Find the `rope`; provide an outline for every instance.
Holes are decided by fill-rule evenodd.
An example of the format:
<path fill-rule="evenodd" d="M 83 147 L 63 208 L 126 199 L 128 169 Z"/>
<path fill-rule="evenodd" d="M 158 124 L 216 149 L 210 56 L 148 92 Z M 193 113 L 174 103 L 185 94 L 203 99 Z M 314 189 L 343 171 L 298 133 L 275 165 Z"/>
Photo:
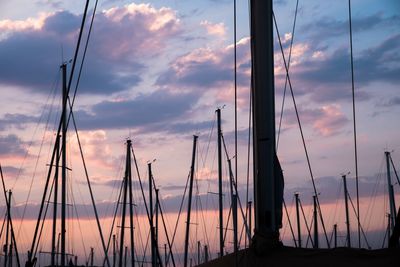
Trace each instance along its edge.
<path fill-rule="evenodd" d="M 362 227 L 360 229 L 368 248 L 370 249 L 371 247 L 369 244 L 364 231 Z M 355 215 L 357 214 L 356 211 L 355 207 L 351 198 L 350 194 L 347 191 L 347 194 L 349 198 L 353 211 L 355 214 Z"/>
<path fill-rule="evenodd" d="M 306 227 L 308 233 L 308 237 L 310 240 L 313 247 L 314 245 L 314 243 L 311 237 L 311 231 L 308 225 L 305 214 L 303 208 L 302 204 L 301 203 L 300 199 L 299 198 L 299 202 L 301 210 L 303 217 Z"/>
<path fill-rule="evenodd" d="M 284 91 L 283 93 L 281 109 L 279 124 L 277 136 L 277 139 L 276 150 L 278 150 L 280 137 L 281 127 L 283 117 L 285 100 L 287 88 L 288 76 L 286 76 L 285 79 Z M 294 20 L 293 24 L 292 33 L 289 51 L 288 64 L 287 68 L 289 72 L 290 67 L 292 51 L 293 42 L 294 38 L 296 22 L 297 20 L 298 6 L 299 0 L 297 0 L 296 5 Z"/>
<path fill-rule="evenodd" d="M 360 220 L 359 194 L 359 187 L 358 164 L 357 143 L 356 120 L 355 99 L 354 76 L 353 52 L 353 50 L 352 29 L 351 8 L 351 0 L 348 0 L 349 21 L 350 41 L 350 45 L 351 67 L 351 71 L 352 93 L 352 101 L 353 123 L 354 150 L 355 170 L 356 189 L 357 207 L 357 212 L 356 214 L 358 226 L 358 238 L 359 248 L 361 248 L 361 238 L 360 231 L 361 227 Z"/>
<path fill-rule="evenodd" d="M 278 37 L 280 47 L 286 71 L 286 76 L 288 80 L 290 90 L 295 110 L 297 120 L 301 136 L 302 142 L 306 157 L 309 171 L 310 174 L 313 187 L 314 193 L 317 197 L 316 198 L 317 205 L 318 207 L 319 215 L 327 244 L 328 248 L 330 248 L 329 241 L 326 230 L 319 201 L 318 195 L 312 170 L 311 165 L 305 140 L 299 115 L 291 82 L 287 65 L 280 36 L 278 27 L 274 13 L 273 14 L 273 18 Z"/>
<path fill-rule="evenodd" d="M 238 172 L 238 159 L 237 161 L 238 155 L 238 137 L 237 133 L 238 129 L 237 106 L 237 27 L 236 0 L 234 0 L 234 99 L 235 97 L 234 106 L 235 112 L 234 116 L 235 126 L 234 124 L 235 132 L 235 176 L 236 182 L 237 184 Z"/>
<path fill-rule="evenodd" d="M 289 214 L 287 208 L 286 204 L 284 199 L 283 198 L 283 203 L 284 207 L 288 220 L 289 227 L 291 232 L 294 243 L 296 248 L 297 248 L 297 244 L 293 228 L 291 222 Z"/>
<path fill-rule="evenodd" d="M 391 154 L 389 154 L 389 158 L 391 162 L 394 172 L 398 182 L 398 185 L 400 185 L 400 182 L 398 174 L 395 167 L 392 159 Z"/>
<path fill-rule="evenodd" d="M 103 249 L 105 254 L 106 262 L 107 260 L 107 265 L 110 267 L 109 258 L 108 260 L 107 252 L 104 239 L 98 214 L 96 206 L 90 181 L 86 164 L 79 136 L 74 115 L 72 111 L 72 105 L 70 101 L 70 98 L 68 96 L 68 102 L 70 106 L 71 111 L 70 112 L 71 117 L 72 115 L 72 119 L 77 139 L 81 157 L 85 173 L 85 176 L 87 183 L 90 195 L 91 200 L 93 207 L 97 225 L 101 240 Z"/>

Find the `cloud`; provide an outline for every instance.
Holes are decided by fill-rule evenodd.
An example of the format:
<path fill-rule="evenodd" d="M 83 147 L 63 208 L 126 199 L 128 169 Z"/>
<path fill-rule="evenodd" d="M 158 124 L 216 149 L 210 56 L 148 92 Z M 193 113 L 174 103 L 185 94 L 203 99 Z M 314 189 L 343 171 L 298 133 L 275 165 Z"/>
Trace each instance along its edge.
<path fill-rule="evenodd" d="M 177 94 L 168 92 L 164 90 L 159 90 L 149 94 L 139 94 L 136 98 L 118 101 L 104 101 L 91 107 L 90 111 L 79 110 L 75 111 L 78 127 L 83 130 L 104 129 L 123 129 L 130 128 L 140 132 L 153 132 L 186 133 L 211 127 L 211 122 L 207 121 L 198 121 L 188 120 L 188 117 L 194 105 L 196 104 L 197 98 L 195 93 L 183 93 Z"/>
<path fill-rule="evenodd" d="M 340 111 L 340 106 L 334 105 L 327 105 L 320 108 L 303 108 L 299 109 L 299 113 L 300 119 L 303 125 L 312 125 L 312 127 L 316 133 L 322 136 L 331 136 L 339 134 L 348 123 L 349 121 L 344 114 Z M 297 120 L 296 115 L 294 109 L 286 110 L 285 112 L 283 121 L 287 128 L 288 127 L 297 126 Z"/>
<path fill-rule="evenodd" d="M 200 22 L 200 25 L 204 27 L 209 35 L 214 35 L 222 37 L 225 36 L 226 32 L 226 28 L 224 24 L 222 23 L 212 23 L 206 20 Z"/>
<path fill-rule="evenodd" d="M 296 93 L 303 95 L 309 95 L 314 102 L 332 102 L 342 100 L 350 101 L 351 97 L 351 83 L 350 60 L 349 52 L 347 48 L 339 48 L 331 54 L 326 53 L 322 56 L 307 59 L 302 61 L 295 67 L 291 71 L 291 77 L 295 87 Z M 377 46 L 361 51 L 354 60 L 356 91 L 356 96 L 357 100 L 367 100 L 371 98 L 370 94 L 361 88 L 365 86 L 378 81 L 387 83 L 396 84 L 400 81 L 400 66 L 399 62 L 400 56 L 398 49 L 400 45 L 400 35 L 393 35 Z M 284 79 L 284 75 L 282 75 L 281 79 Z"/>
<path fill-rule="evenodd" d="M 307 34 L 314 40 L 324 40 L 319 37 L 324 36 L 324 39 L 329 38 L 336 38 L 340 35 L 344 35 L 349 33 L 349 24 L 348 20 L 339 20 L 328 17 L 323 17 L 315 21 L 314 19 L 312 23 L 305 24 L 305 25 L 301 27 L 301 31 Z M 369 16 L 361 17 L 352 17 L 352 28 L 353 32 L 357 32 L 370 31 L 379 28 L 395 27 L 393 26 L 400 24 L 400 16 L 394 15 L 386 17 L 381 13 L 376 13 Z"/>
<path fill-rule="evenodd" d="M 10 127 L 15 127 L 19 129 L 23 129 L 25 128 L 27 123 L 31 123 L 37 121 L 38 118 L 32 116 L 21 114 L 15 114 L 7 113 L 2 117 L 4 118 L 0 118 L 0 131 L 2 131 L 10 129 Z"/>
<path fill-rule="evenodd" d="M 13 134 L 9 134 L 7 135 L 1 135 L 0 138 L 0 155 L 5 156 L 3 155 L 12 156 L 20 156 L 25 154 L 26 153 L 26 149 L 24 146 L 24 142 L 17 136 Z"/>
<path fill-rule="evenodd" d="M 386 100 L 381 100 L 378 104 L 377 102 L 377 106 L 382 107 L 391 107 L 400 106 L 400 97 L 396 96 L 392 97 L 391 98 Z"/>
<path fill-rule="evenodd" d="M 125 90 L 137 86 L 146 67 L 146 60 L 158 55 L 163 51 L 169 39 L 179 35 L 181 31 L 180 22 L 173 10 L 168 8 L 157 9 L 148 4 L 137 4 L 133 3 L 122 7 L 115 7 L 99 12 L 96 16 L 81 85 L 81 93 L 92 94 L 108 94 Z M 49 89 L 53 78 L 61 62 L 61 49 L 67 60 L 74 51 L 81 19 L 81 15 L 76 15 L 66 11 L 59 11 L 53 13 L 43 14 L 36 18 L 29 18 L 23 21 L 16 21 L 6 20 L 0 21 L 0 31 L 3 32 L 0 39 L 0 84 L 15 85 L 30 91 L 42 93 Z"/>

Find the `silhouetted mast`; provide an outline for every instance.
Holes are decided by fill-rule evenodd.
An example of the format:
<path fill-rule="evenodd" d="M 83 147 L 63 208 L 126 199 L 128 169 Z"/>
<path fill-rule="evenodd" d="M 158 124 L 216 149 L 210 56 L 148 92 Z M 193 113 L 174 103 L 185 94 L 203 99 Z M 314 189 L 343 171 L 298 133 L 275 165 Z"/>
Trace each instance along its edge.
<path fill-rule="evenodd" d="M 232 219 L 233 231 L 233 239 L 234 249 L 234 253 L 237 253 L 238 249 L 238 236 L 237 217 L 237 195 L 235 191 L 234 190 L 234 178 L 232 170 L 231 161 L 232 160 L 228 159 L 228 165 L 230 177 L 231 198 Z"/>
<path fill-rule="evenodd" d="M 125 173 L 123 183 L 123 196 L 121 222 L 120 244 L 119 249 L 119 262 L 118 266 L 122 267 L 124 262 L 126 267 L 126 260 L 124 260 L 126 257 L 126 250 L 124 256 L 124 240 L 125 232 L 125 228 L 126 207 L 127 203 L 129 206 L 129 223 L 130 221 L 129 227 L 130 233 L 131 255 L 131 265 L 134 266 L 134 237 L 133 233 L 134 229 L 133 220 L 133 208 L 132 185 L 131 162 L 131 140 L 127 140 L 126 155 L 126 160 Z M 115 239 L 113 235 L 113 250 L 115 249 L 114 244 Z M 115 258 L 115 252 L 113 252 Z M 129 196 L 129 201 L 127 201 Z"/>
<path fill-rule="evenodd" d="M 188 204 L 188 208 L 186 226 L 185 236 L 184 257 L 184 267 L 188 267 L 188 258 L 189 240 L 190 220 L 191 209 L 193 182 L 194 178 L 195 162 L 196 151 L 197 141 L 198 136 L 194 135 L 193 142 L 192 158 L 191 165 L 190 174 L 189 187 Z"/>
<path fill-rule="evenodd" d="M 156 250 L 154 242 L 155 240 L 154 226 L 153 205 L 153 201 L 152 190 L 153 192 L 152 185 L 152 174 L 151 163 L 152 162 L 148 163 L 148 169 L 149 181 L 148 179 L 149 187 L 149 206 L 150 226 L 150 233 L 151 243 L 150 241 L 151 249 L 151 258 L 152 266 L 155 267 L 156 265 Z"/>
<path fill-rule="evenodd" d="M 317 208 L 317 204 L 316 195 L 314 195 L 313 198 L 313 203 L 314 211 L 313 209 L 314 225 L 314 244 L 313 242 L 314 248 L 318 248 L 319 247 L 318 228 L 318 223 Z"/>
<path fill-rule="evenodd" d="M 393 186 L 391 181 L 390 162 L 390 153 L 389 151 L 385 151 L 386 164 L 387 170 L 387 178 L 388 188 L 390 207 L 390 214 L 391 226 L 391 230 L 393 230 L 395 225 L 396 213 L 396 208 L 394 195 Z"/>
<path fill-rule="evenodd" d="M 56 162 L 54 178 L 54 184 L 53 213 L 53 221 L 52 238 L 51 259 L 51 266 L 57 266 L 55 265 L 56 259 L 56 244 L 57 226 L 56 222 L 57 220 L 57 216 L 58 196 L 58 174 L 60 158 L 60 137 L 62 136 L 58 135 L 56 141 Z"/>
<path fill-rule="evenodd" d="M 255 239 L 260 248 L 276 247 L 279 243 L 279 228 L 281 227 L 282 195 L 282 182 L 278 176 L 277 169 L 279 162 L 276 158 L 275 125 L 275 107 L 274 74 L 273 33 L 273 17 L 272 0 L 267 1 L 261 0 L 250 0 L 251 18 L 251 32 L 252 78 L 253 128 L 254 189 L 255 221 Z"/>
<path fill-rule="evenodd" d="M 218 147 L 218 186 L 219 192 L 218 190 L 219 204 L 219 244 L 220 252 L 219 256 L 221 257 L 224 255 L 224 251 L 223 226 L 223 205 L 222 184 L 222 140 L 221 119 L 221 111 L 219 108 L 216 110 L 217 116 L 217 125 L 218 131 L 217 135 Z"/>
<path fill-rule="evenodd" d="M 299 202 L 299 193 L 295 193 L 296 210 L 297 227 L 298 237 L 298 245 L 300 249 L 302 247 L 301 236 L 301 230 L 300 219 Z"/>
<path fill-rule="evenodd" d="M 344 188 L 345 207 L 346 217 L 346 228 L 347 230 L 346 235 L 347 247 L 351 248 L 350 231 L 350 222 L 348 206 L 348 192 L 347 188 L 346 175 L 342 175 Z"/>
<path fill-rule="evenodd" d="M 62 71 L 62 120 L 62 163 L 61 170 L 62 174 L 61 195 L 61 266 L 64 267 L 66 266 L 66 201 L 67 187 L 66 164 L 66 145 L 67 123 L 67 98 L 68 98 L 67 94 L 66 67 L 65 63 L 61 65 Z"/>

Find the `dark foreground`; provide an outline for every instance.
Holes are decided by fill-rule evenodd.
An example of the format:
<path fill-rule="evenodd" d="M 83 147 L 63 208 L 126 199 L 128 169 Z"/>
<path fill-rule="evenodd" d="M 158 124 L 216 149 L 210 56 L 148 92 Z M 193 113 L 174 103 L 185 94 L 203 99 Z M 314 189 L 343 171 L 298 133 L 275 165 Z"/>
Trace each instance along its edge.
<path fill-rule="evenodd" d="M 284 247 L 270 251 L 263 255 L 256 255 L 252 249 L 239 250 L 238 255 L 231 254 L 227 255 L 220 259 L 217 259 L 201 265 L 201 267 L 212 267 L 216 266 L 221 267 L 247 266 L 252 267 L 264 266 L 273 267 L 299 267 L 303 266 L 312 267 L 318 266 L 331 267 L 367 267 L 400 266 L 400 249 L 388 249 L 372 250 L 349 248 L 321 249 L 304 249 L 289 247 Z M 237 259 L 237 265 L 234 263 Z"/>

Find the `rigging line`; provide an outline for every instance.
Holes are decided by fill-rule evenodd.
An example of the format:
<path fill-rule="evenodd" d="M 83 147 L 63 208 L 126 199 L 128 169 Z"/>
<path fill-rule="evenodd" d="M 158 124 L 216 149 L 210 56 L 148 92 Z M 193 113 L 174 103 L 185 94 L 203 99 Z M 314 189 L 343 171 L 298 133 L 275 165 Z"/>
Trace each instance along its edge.
<path fill-rule="evenodd" d="M 361 227 L 361 232 L 363 236 L 368 248 L 370 248 L 370 246 L 366 237 L 363 227 Z M 350 195 L 347 191 L 347 194 L 349 198 L 352 208 L 354 213 L 356 214 L 356 210 Z"/>
<path fill-rule="evenodd" d="M 309 234 L 307 238 L 305 247 L 307 247 L 310 240 L 311 242 L 312 240 L 310 234 Z M 311 228 L 314 224 L 314 218 L 312 215 L 310 226 L 310 231 L 311 229 Z"/>
<path fill-rule="evenodd" d="M 73 193 L 72 188 L 70 188 L 71 193 L 70 191 L 71 198 L 73 205 L 73 209 L 75 212 L 78 224 L 78 228 L 81 236 L 81 240 L 85 257 L 86 259 L 87 257 L 87 253 L 85 244 L 84 240 L 81 226 L 78 211 L 76 205 L 75 199 Z"/>
<path fill-rule="evenodd" d="M 285 79 L 284 91 L 283 93 L 281 109 L 279 124 L 277 136 L 276 150 L 278 150 L 280 137 L 282 120 L 283 119 L 284 107 L 286 94 L 287 88 L 288 76 L 286 76 Z M 289 72 L 290 67 L 292 52 L 293 43 L 295 31 L 296 22 L 297 20 L 298 6 L 299 0 L 297 0 L 296 5 L 294 20 L 292 29 L 292 33 L 289 51 L 288 64 L 287 68 Z"/>
<path fill-rule="evenodd" d="M 174 232 L 172 238 L 172 245 L 174 244 L 176 233 L 180 217 L 182 210 L 185 197 L 188 185 L 189 179 L 190 174 L 189 174 L 187 179 L 184 191 L 182 198 L 182 199 L 179 210 L 176 224 L 174 228 Z"/>
<path fill-rule="evenodd" d="M 115 211 L 114 213 L 109 236 L 106 248 L 106 254 L 108 254 L 109 247 L 111 242 L 112 235 L 115 223 L 118 213 L 118 209 L 121 199 L 123 187 L 123 182 L 122 182 L 120 187 L 119 194 L 117 200 Z M 104 258 L 102 267 L 103 266 L 105 265 L 106 259 Z"/>
<path fill-rule="evenodd" d="M 236 0 L 234 0 L 234 92 L 235 90 L 234 95 L 235 104 L 234 102 L 235 113 L 234 117 L 235 123 L 234 128 L 235 126 L 235 176 L 236 182 L 237 184 L 238 174 L 238 169 L 237 171 L 238 165 L 238 159 L 237 161 L 238 155 L 238 137 L 237 133 L 238 129 L 237 106 L 237 15 L 236 4 Z"/>
<path fill-rule="evenodd" d="M 283 203 L 286 214 L 288 219 L 290 231 L 291 231 L 292 237 L 296 248 L 297 248 L 297 244 L 293 228 L 291 222 L 287 208 L 285 200 L 283 198 Z"/>
<path fill-rule="evenodd" d="M 15 237 L 13 224 L 10 212 L 9 213 L 9 209 L 11 204 L 11 199 L 8 199 L 7 196 L 4 178 L 2 168 L 0 163 L 0 171 L 3 189 L 3 191 L 7 207 L 7 219 L 11 227 L 11 236 L 13 243 L 14 241 L 14 246 L 16 255 L 17 263 L 18 267 L 20 267 L 19 253 L 18 252 L 16 241 Z"/>
<path fill-rule="evenodd" d="M 300 199 L 299 198 L 299 202 L 301 210 L 303 217 L 306 227 L 308 233 L 308 237 L 310 240 L 313 247 L 314 247 L 314 243 L 312 238 L 311 237 L 311 231 L 308 225 L 308 222 L 307 222 L 305 214 L 303 208 L 302 204 Z"/>
<path fill-rule="evenodd" d="M 52 84 L 52 86 L 49 94 L 46 100 L 46 104 L 45 104 L 41 114 L 32 135 L 32 138 L 29 143 L 25 154 L 19 169 L 15 180 L 14 183 L 11 188 L 13 190 L 15 187 L 20 175 L 21 175 L 23 166 L 24 166 L 25 161 L 29 153 L 29 151 L 34 141 L 34 136 L 35 136 L 44 115 L 46 108 L 51 97 L 54 94 L 51 106 L 50 107 L 53 105 L 54 101 L 55 94 L 55 90 L 58 86 L 59 78 L 59 72 L 58 70 L 55 76 L 56 76 Z M 38 163 L 36 161 L 34 172 L 36 172 L 36 168 Z M 49 119 L 48 117 L 48 119 L 45 126 L 47 126 Z M 18 237 L 19 235 L 19 230 L 17 235 Z M 50 116 L 51 111 L 50 110 L 49 115 Z"/>
<path fill-rule="evenodd" d="M 246 234 L 249 235 L 249 227 L 247 224 L 247 222 L 245 214 L 243 211 L 243 210 L 239 194 L 237 189 L 237 185 L 235 182 L 235 180 L 232 173 L 229 174 L 230 179 L 229 179 L 231 184 L 233 184 L 237 198 L 237 199 L 243 220 L 243 225 L 246 230 Z M 226 155 L 226 156 L 229 160 L 229 157 L 225 141 L 224 136 L 221 134 L 223 144 Z M 247 209 L 247 204 L 246 207 Z M 229 221 L 229 218 L 228 219 Z"/>
<path fill-rule="evenodd" d="M 75 50 L 74 57 L 71 70 L 67 88 L 67 94 L 65 95 L 69 95 L 75 69 L 78 55 L 81 41 L 84 27 L 86 19 L 89 2 L 89 0 L 86 0 L 86 2 L 82 19 L 79 34 L 77 44 Z"/>
<path fill-rule="evenodd" d="M 90 38 L 92 30 L 94 20 L 97 8 L 98 2 L 98 0 L 96 0 L 91 20 L 87 37 L 83 54 L 82 60 L 81 62 L 77 80 L 75 88 L 72 103 L 72 107 L 75 100 L 76 95 L 77 91 L 80 81 L 82 71 L 84 62 L 86 57 L 86 54 Z"/>
<path fill-rule="evenodd" d="M 359 248 L 361 248 L 361 236 L 360 231 L 361 227 L 360 220 L 360 216 L 359 193 L 359 182 L 358 161 L 357 142 L 356 119 L 355 94 L 354 77 L 354 73 L 353 50 L 353 46 L 352 29 L 351 6 L 351 0 L 348 0 L 349 21 L 350 43 L 351 70 L 352 100 L 353 123 L 354 150 L 355 170 L 356 189 L 357 207 L 357 214 L 356 214 L 358 225 L 358 238 Z"/>
<path fill-rule="evenodd" d="M 166 237 L 170 252 L 171 256 L 171 259 L 174 267 L 175 267 L 175 262 L 174 257 L 172 251 L 172 243 L 170 241 L 164 217 L 162 207 L 159 202 L 159 207 L 161 218 L 163 223 L 163 227 L 165 232 Z M 167 259 L 167 264 L 168 262 L 168 257 Z"/>
<path fill-rule="evenodd" d="M 39 235 L 37 239 L 37 244 L 32 244 L 37 247 L 34 247 L 32 248 L 31 253 L 33 256 L 34 258 L 37 253 L 39 246 L 39 242 L 41 238 L 42 235 L 45 222 L 45 217 L 46 219 L 48 209 L 51 199 L 51 193 L 52 195 L 55 180 L 52 181 L 54 182 L 52 182 L 48 198 L 46 202 L 46 206 L 45 211 L 43 216 L 43 220 L 41 217 L 40 220 L 41 224 L 40 226 Z"/>
<path fill-rule="evenodd" d="M 41 206 L 39 212 L 38 220 L 36 225 L 33 239 L 31 249 L 31 255 L 29 255 L 28 260 L 31 264 L 32 262 L 32 257 L 35 244 L 37 236 L 37 233 L 41 216 L 41 215 L 43 211 L 43 202 L 44 202 L 48 187 L 48 183 L 50 178 L 51 172 L 51 166 L 53 165 L 55 153 L 55 147 L 54 147 L 52 155 L 49 169 L 43 196 Z M 75 67 L 79 49 L 82 35 L 88 8 L 89 0 L 87 0 L 86 3 L 81 25 L 78 39 L 75 51 L 75 53 L 69 80 L 67 90 L 67 95 L 69 94 L 72 80 Z M 60 133 L 62 124 L 62 120 L 60 120 L 57 133 L 57 137 Z M 71 112 L 69 115 L 68 122 L 71 115 Z M 67 111 L 63 110 L 62 113 L 63 113 Z M 63 115 L 60 116 L 63 117 Z M 36 255 L 36 250 L 35 253 Z"/>
<path fill-rule="evenodd" d="M 45 134 L 44 132 L 42 138 L 39 150 L 36 160 L 35 165 L 28 192 L 26 200 L 22 214 L 21 223 L 18 229 L 17 234 L 17 239 L 19 238 L 22 228 L 22 222 L 24 221 L 26 210 L 30 197 L 31 192 L 33 185 L 34 180 L 36 171 L 39 163 L 39 160 L 45 139 Z M 58 86 L 59 78 L 59 72 L 57 72 L 56 81 L 52 84 L 56 84 L 53 88 L 51 93 L 50 93 L 46 102 L 48 102 L 50 98 L 51 95 L 54 94 L 51 106 L 53 106 L 54 101 L 55 97 L 55 90 Z M 35 136 L 36 132 L 44 114 L 44 109 L 37 124 L 33 134 L 32 139 L 27 149 L 25 157 L 28 157 L 27 156 L 29 152 L 29 148 L 33 143 L 33 136 Z M 47 131 L 51 115 L 51 107 L 48 115 L 45 127 L 45 132 L 46 132 Z M 14 188 L 18 179 L 19 174 L 18 174 L 13 186 L 12 185 L 12 189 Z M 22 165 L 21 168 L 22 170 Z"/>
<path fill-rule="evenodd" d="M 273 18 L 276 30 L 282 55 L 282 57 L 284 62 L 286 73 L 293 102 L 297 120 L 301 136 L 303 147 L 304 149 L 308 167 L 311 178 L 313 189 L 316 196 L 317 205 L 318 207 L 319 215 L 327 244 L 328 248 L 330 248 L 329 241 L 326 230 L 325 224 L 323 218 L 322 211 L 320 206 L 319 199 L 315 183 L 314 176 L 312 170 L 307 148 L 302 127 L 296 102 L 291 81 L 289 74 L 285 57 L 281 40 L 274 12 L 273 13 Z"/>
<path fill-rule="evenodd" d="M 399 185 L 400 185 L 400 182 L 399 177 L 394 164 L 392 158 L 390 154 L 389 153 L 389 158 L 391 162 L 393 169 Z"/>
<path fill-rule="evenodd" d="M 147 205 L 146 198 L 144 192 L 143 186 L 141 180 L 141 179 L 137 162 L 135 154 L 133 148 L 133 146 L 131 146 L 131 150 L 134 160 L 136 169 L 139 182 L 142 195 L 144 203 L 145 209 L 146 209 L 147 217 L 149 222 L 149 224 L 151 220 L 148 206 Z M 161 257 L 159 251 L 159 249 L 160 248 L 156 247 L 156 257 L 158 257 L 161 263 Z M 153 229 L 150 229 L 150 231 L 153 231 Z M 151 206 L 150 208 L 152 208 Z"/>
<path fill-rule="evenodd" d="M 107 264 L 109 267 L 111 266 L 108 257 L 106 248 L 103 234 L 96 206 L 90 181 L 86 164 L 79 136 L 73 111 L 72 112 L 72 107 L 71 102 L 69 97 L 68 96 L 68 101 L 70 108 L 70 115 L 71 115 L 75 131 L 80 152 L 81 157 L 85 173 L 85 176 L 87 183 L 90 195 L 91 200 L 95 215 L 97 225 L 102 245 L 104 251 Z"/>

